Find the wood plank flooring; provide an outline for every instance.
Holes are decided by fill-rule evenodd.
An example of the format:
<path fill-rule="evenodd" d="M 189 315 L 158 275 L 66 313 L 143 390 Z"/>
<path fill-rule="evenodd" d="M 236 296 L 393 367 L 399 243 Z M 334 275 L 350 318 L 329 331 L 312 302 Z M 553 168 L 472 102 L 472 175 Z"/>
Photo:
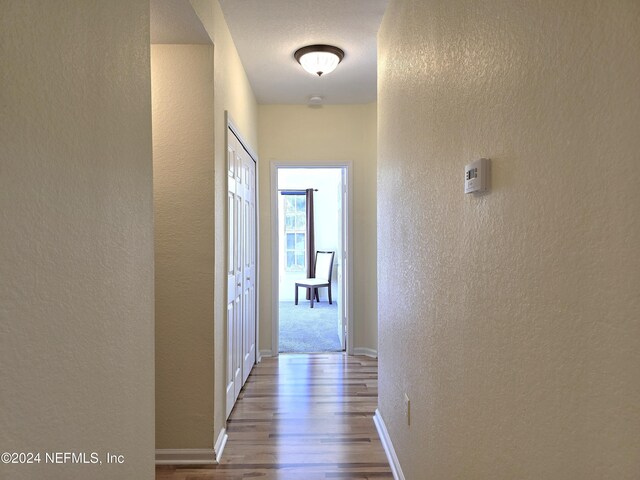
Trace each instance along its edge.
<path fill-rule="evenodd" d="M 392 479 L 392 474 L 372 419 L 377 403 L 377 360 L 366 357 L 351 357 L 339 353 L 335 354 L 284 354 L 275 359 L 267 358 L 254 368 L 228 420 L 228 440 L 221 464 L 201 467 L 173 466 L 157 466 L 156 480 L 234 480 L 249 479 L 272 480 L 314 480 L 339 479 L 343 480 Z"/>

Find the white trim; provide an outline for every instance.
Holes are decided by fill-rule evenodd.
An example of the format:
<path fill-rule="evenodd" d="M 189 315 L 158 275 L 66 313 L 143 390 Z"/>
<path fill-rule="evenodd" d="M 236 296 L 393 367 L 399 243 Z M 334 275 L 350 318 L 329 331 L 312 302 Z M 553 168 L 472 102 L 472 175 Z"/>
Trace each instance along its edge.
<path fill-rule="evenodd" d="M 272 350 L 260 350 L 259 353 L 261 359 L 264 357 L 272 357 L 273 355 Z"/>
<path fill-rule="evenodd" d="M 347 194 L 345 199 L 347 206 L 347 230 L 346 235 L 348 243 L 347 250 L 349 255 L 347 273 L 348 281 L 347 290 L 348 294 L 347 303 L 347 332 L 346 355 L 354 355 L 353 337 L 354 337 L 354 309 L 353 293 L 354 289 L 353 234 L 353 163 L 349 161 L 345 162 L 328 162 L 318 161 L 314 162 L 280 161 L 271 161 L 271 234 L 272 250 L 271 254 L 272 260 L 272 290 L 271 294 L 272 304 L 272 333 L 271 348 L 272 356 L 278 356 L 279 348 L 279 267 L 278 263 L 279 253 L 278 208 L 277 193 L 277 168 L 320 168 L 342 168 L 346 172 L 347 180 Z"/>
<path fill-rule="evenodd" d="M 216 455 L 214 449 L 156 449 L 155 454 L 155 461 L 156 465 L 206 465 L 217 464 Z"/>
<path fill-rule="evenodd" d="M 215 460 L 217 464 L 221 461 L 222 455 L 228 439 L 228 435 L 226 432 L 226 428 L 222 428 L 214 446 L 215 454 Z"/>
<path fill-rule="evenodd" d="M 271 326 L 272 331 L 271 348 L 271 356 L 278 356 L 279 350 L 279 269 L 278 261 L 279 257 L 278 215 L 277 185 L 277 172 L 278 164 L 271 162 L 271 224 L 271 238 L 272 250 L 271 254 L 272 262 L 272 277 L 271 281 L 272 285 L 271 298 L 272 303 Z"/>
<path fill-rule="evenodd" d="M 362 355 L 374 358 L 378 358 L 378 354 L 376 350 L 364 347 L 355 347 L 353 350 L 353 355 Z"/>
<path fill-rule="evenodd" d="M 387 457 L 395 480 L 406 480 L 402 470 L 394 448 L 383 419 L 378 409 L 376 409 L 373 419 L 377 429 L 379 436 Z"/>
<path fill-rule="evenodd" d="M 351 161 L 345 166 L 345 170 L 347 177 L 347 191 L 345 196 L 347 205 L 347 229 L 346 236 L 347 240 L 348 264 L 347 304 L 348 308 L 347 339 L 346 351 L 347 355 L 354 355 L 354 325 L 355 321 L 354 310 L 354 257 L 354 228 L 353 224 L 355 196 L 354 197 L 353 175 L 354 170 Z"/>
<path fill-rule="evenodd" d="M 155 461 L 156 465 L 214 465 L 220 463 L 222 456 L 228 437 L 226 429 L 222 429 L 215 444 L 214 449 L 156 449 L 155 454 Z"/>

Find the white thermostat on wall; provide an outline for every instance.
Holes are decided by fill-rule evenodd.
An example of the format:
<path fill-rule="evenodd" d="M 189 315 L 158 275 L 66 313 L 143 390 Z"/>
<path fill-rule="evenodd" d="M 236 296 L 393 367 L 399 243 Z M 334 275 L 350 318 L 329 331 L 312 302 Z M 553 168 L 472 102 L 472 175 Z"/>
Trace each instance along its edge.
<path fill-rule="evenodd" d="M 489 186 L 490 164 L 490 160 L 484 157 L 465 166 L 465 193 L 482 192 L 487 191 Z"/>

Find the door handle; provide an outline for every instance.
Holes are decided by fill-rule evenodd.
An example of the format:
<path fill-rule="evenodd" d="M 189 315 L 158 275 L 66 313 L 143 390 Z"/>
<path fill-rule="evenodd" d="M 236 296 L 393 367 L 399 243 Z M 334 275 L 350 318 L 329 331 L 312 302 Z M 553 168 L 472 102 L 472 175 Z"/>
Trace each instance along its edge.
<path fill-rule="evenodd" d="M 237 285 L 237 287 L 241 287 L 241 282 L 238 282 Z"/>

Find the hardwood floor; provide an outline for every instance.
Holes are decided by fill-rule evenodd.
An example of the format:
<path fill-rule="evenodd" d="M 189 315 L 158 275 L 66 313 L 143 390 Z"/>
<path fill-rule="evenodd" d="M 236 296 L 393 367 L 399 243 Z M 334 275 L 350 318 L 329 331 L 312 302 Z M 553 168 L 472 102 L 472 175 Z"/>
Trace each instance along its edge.
<path fill-rule="evenodd" d="M 284 354 L 275 359 L 267 358 L 255 367 L 240 395 L 228 422 L 228 442 L 224 451 L 221 464 L 201 467 L 159 466 L 156 470 L 156 480 L 229 480 L 252 479 L 276 480 L 365 479 L 393 479 L 392 474 L 372 419 L 377 403 L 377 360 L 366 357 L 350 357 L 339 354 Z"/>

